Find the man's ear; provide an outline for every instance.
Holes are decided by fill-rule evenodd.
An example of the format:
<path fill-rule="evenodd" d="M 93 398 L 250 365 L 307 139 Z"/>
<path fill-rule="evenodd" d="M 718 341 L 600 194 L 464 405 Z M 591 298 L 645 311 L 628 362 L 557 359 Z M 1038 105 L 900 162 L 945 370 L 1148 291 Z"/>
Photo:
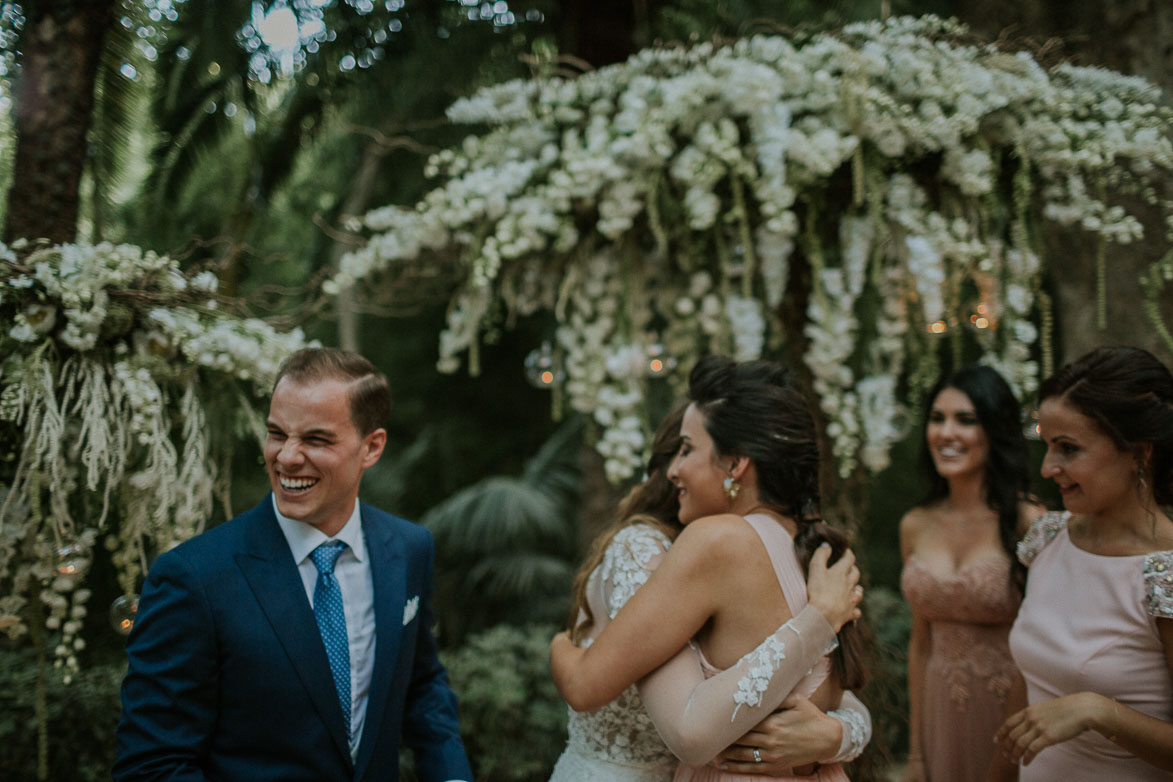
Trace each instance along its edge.
<path fill-rule="evenodd" d="M 375 464 L 380 458 L 386 444 L 387 433 L 384 428 L 379 428 L 364 437 L 362 447 L 363 449 L 361 465 L 364 470 L 369 468 Z"/>

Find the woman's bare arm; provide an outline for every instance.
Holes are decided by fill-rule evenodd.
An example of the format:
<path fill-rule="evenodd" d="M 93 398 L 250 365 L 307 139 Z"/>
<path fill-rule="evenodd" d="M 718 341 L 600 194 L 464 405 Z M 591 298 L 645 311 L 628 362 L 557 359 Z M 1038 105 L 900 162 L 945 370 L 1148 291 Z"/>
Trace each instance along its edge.
<path fill-rule="evenodd" d="M 654 573 L 587 649 L 578 649 L 561 633 L 551 644 L 551 670 L 556 685 L 571 707 L 580 711 L 596 709 L 616 698 L 625 688 L 658 667 L 682 649 L 717 610 L 721 584 L 730 570 L 742 566 L 743 560 L 738 541 L 743 539 L 729 529 L 743 530 L 744 520 L 736 516 L 722 516 L 694 521 L 684 530 Z M 829 569 L 825 567 L 828 551 L 823 549 L 811 560 L 810 603 L 835 632 L 845 622 L 858 617 L 859 596 L 853 589 L 859 577 L 850 551 Z"/>

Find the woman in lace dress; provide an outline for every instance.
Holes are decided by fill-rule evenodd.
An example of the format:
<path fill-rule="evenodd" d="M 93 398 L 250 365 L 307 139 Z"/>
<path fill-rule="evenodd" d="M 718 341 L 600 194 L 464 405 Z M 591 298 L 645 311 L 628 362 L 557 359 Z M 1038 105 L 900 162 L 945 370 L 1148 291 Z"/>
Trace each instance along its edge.
<path fill-rule="evenodd" d="M 648 577 L 680 530 L 676 489 L 665 474 L 679 447 L 681 421 L 685 407 L 681 406 L 663 420 L 654 438 L 645 478 L 619 506 L 619 522 L 596 540 L 576 582 L 570 636 L 576 645 L 588 645 Z M 667 782 L 672 776 L 678 761 L 662 740 L 640 698 L 641 689 L 633 685 L 599 710 L 580 713 L 570 709 L 568 724 L 569 742 L 555 768 L 550 782 Z M 787 730 L 776 722 L 794 717 L 783 714 L 761 727 L 763 740 L 787 742 L 791 755 L 797 751 L 802 758 L 850 760 L 859 754 L 871 734 L 870 715 L 859 701 L 847 692 L 842 710 L 804 716 L 803 731 Z M 716 739 L 727 745 L 740 736 L 741 727 L 723 718 L 709 726 Z M 674 722 L 684 715 L 657 714 L 662 721 Z M 809 660 L 795 660 L 795 664 L 811 667 L 817 661 L 813 655 Z M 765 772 L 789 767 L 776 764 L 766 764 Z M 699 729 L 684 732 L 677 726 L 670 734 L 699 733 Z M 696 665 L 693 688 L 702 681 Z M 675 681 L 672 686 L 691 686 Z"/>
<path fill-rule="evenodd" d="M 927 396 L 921 465 L 930 487 L 927 497 L 905 515 L 900 524 L 901 549 L 905 564 L 901 583 L 914 620 L 909 648 L 910 747 L 904 782 L 981 782 L 991 770 L 994 777 L 1013 778 L 1016 772 L 993 744 L 993 735 L 1004 719 L 1007 697 L 1018 675 L 1010 655 L 1008 637 L 1024 589 L 1026 569 L 1014 559 L 1015 544 L 1042 509 L 1026 501 L 1029 485 L 1028 450 L 1021 426 L 1020 406 L 1003 378 L 988 366 L 965 367 L 939 380 Z"/>
<path fill-rule="evenodd" d="M 693 717 L 669 726 L 655 719 L 664 740 L 686 764 L 676 770 L 676 779 L 735 779 L 741 776 L 700 765 L 712 759 L 724 744 L 707 737 L 705 723 L 753 725 L 794 689 L 826 708 L 836 705 L 842 687 L 858 686 L 862 677 L 856 627 L 842 628 L 834 673 L 826 652 L 835 646 L 835 632 L 859 613 L 826 601 L 824 582 L 849 574 L 851 583 L 859 576 L 848 551 L 828 570 L 831 547 L 818 545 L 831 538 L 842 551 L 843 537 L 817 518 L 819 454 L 814 424 L 802 392 L 787 372 L 772 362 L 737 363 L 716 356 L 700 360 L 690 375 L 689 403 L 681 425 L 682 445 L 667 474 L 677 488 L 680 519 L 686 526 L 655 571 L 586 649 L 576 648 L 564 633 L 551 646 L 552 672 L 562 694 L 577 711 L 599 708 L 642 678 L 641 695 L 650 714 L 682 714 Z M 773 760 L 758 747 L 741 747 L 726 755 L 722 765 L 761 770 Z M 840 765 L 801 770 L 825 780 L 846 780 Z M 696 680 L 699 655 L 707 681 L 695 690 L 671 682 Z M 802 585 L 802 562 L 809 560 L 809 584 Z M 773 778 L 792 778 L 789 773 L 776 773 Z M 688 653 L 690 639 L 698 653 Z"/>
<path fill-rule="evenodd" d="M 1019 557 L 1030 567 L 1026 594 L 1009 639 L 1013 656 L 1025 679 L 1028 706 L 1009 717 L 997 735 L 1012 760 L 1023 762 L 1020 780 L 1078 782 L 1173 780 L 1173 523 L 1165 511 L 1173 502 L 1173 374 L 1151 354 L 1138 348 L 1100 348 L 1056 372 L 1040 389 L 1039 432 L 1047 447 L 1041 474 L 1057 483 L 1066 511 L 1040 517 L 1019 547 Z"/>

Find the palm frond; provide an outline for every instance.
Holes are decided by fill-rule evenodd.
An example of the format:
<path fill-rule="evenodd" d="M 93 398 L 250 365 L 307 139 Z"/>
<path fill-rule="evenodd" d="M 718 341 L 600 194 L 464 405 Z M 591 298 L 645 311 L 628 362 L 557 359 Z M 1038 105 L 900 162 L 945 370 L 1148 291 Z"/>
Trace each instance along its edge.
<path fill-rule="evenodd" d="M 456 559 L 475 559 L 492 554 L 516 549 L 531 550 L 546 548 L 562 551 L 567 549 L 568 524 L 556 501 L 545 492 L 515 478 L 494 475 L 459 492 L 443 503 L 428 511 L 422 519 L 448 557 Z"/>
<path fill-rule="evenodd" d="M 89 135 L 89 174 L 93 187 L 93 200 L 89 205 L 92 216 L 94 241 L 102 239 L 107 215 L 114 211 L 113 194 L 130 164 L 132 147 L 146 99 L 144 84 L 145 59 L 136 47 L 135 36 L 123 24 L 112 24 L 107 32 L 95 82 L 95 98 Z M 128 64 L 139 75 L 132 77 L 123 74 L 122 70 Z"/>
<path fill-rule="evenodd" d="M 524 552 L 518 552 L 487 558 L 479 562 L 468 571 L 466 581 L 471 591 L 490 600 L 513 600 L 523 597 L 533 599 L 551 595 L 562 597 L 569 594 L 569 589 L 575 573 L 575 567 L 565 559 L 548 554 Z"/>
<path fill-rule="evenodd" d="M 582 473 L 580 461 L 585 420 L 584 416 L 574 416 L 562 424 L 527 463 L 523 472 L 523 481 L 545 492 L 556 499 L 562 505 L 572 504 L 578 497 Z"/>

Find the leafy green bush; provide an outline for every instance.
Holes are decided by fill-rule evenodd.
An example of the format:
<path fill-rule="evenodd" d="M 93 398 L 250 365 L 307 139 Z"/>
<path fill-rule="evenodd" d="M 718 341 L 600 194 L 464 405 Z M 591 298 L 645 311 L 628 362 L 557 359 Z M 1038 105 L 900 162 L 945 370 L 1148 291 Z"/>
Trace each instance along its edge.
<path fill-rule="evenodd" d="M 47 780 L 63 782 L 87 782 L 108 779 L 113 761 L 115 731 L 120 712 L 119 690 L 126 663 L 87 664 L 73 676 L 71 684 L 64 684 L 60 672 L 51 669 L 46 677 L 49 738 Z M 37 780 L 38 748 L 35 704 L 37 669 L 32 649 L 0 649 L 0 769 L 5 780 Z"/>
<path fill-rule="evenodd" d="M 907 606 L 899 592 L 879 586 L 868 589 L 864 602 L 864 616 L 875 639 L 875 653 L 872 665 L 872 678 L 859 695 L 872 714 L 873 737 L 865 753 L 854 763 L 849 773 L 852 779 L 862 781 L 885 779 L 893 757 L 903 757 L 907 748 L 908 732 L 907 653 L 912 620 Z"/>
<path fill-rule="evenodd" d="M 548 666 L 548 644 L 557 629 L 554 625 L 532 625 L 523 627 L 500 625 L 470 637 L 460 648 L 442 654 L 454 690 L 459 696 L 462 734 L 477 779 L 481 782 L 541 782 L 546 780 L 566 741 L 567 708 L 554 687 Z"/>

